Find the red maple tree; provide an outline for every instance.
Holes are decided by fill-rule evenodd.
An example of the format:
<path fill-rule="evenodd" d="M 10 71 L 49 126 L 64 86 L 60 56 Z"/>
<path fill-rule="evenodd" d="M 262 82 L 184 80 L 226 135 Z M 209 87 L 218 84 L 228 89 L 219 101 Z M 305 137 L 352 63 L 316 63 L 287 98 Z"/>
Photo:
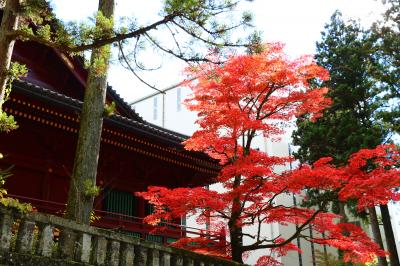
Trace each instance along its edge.
<path fill-rule="evenodd" d="M 325 97 L 328 89 L 316 86 L 319 80 L 329 79 L 328 72 L 314 63 L 313 57 L 305 56 L 292 60 L 286 56 L 281 43 L 269 43 L 260 54 L 232 56 L 224 65 L 205 64 L 189 72 L 198 78 L 189 84 L 194 93 L 187 102 L 189 109 L 198 112 L 200 129 L 186 142 L 186 149 L 205 152 L 211 157 L 220 160 L 221 171 L 214 181 L 224 187 L 219 192 L 200 187 L 170 189 L 159 187 L 149 187 L 148 192 L 138 193 L 155 206 L 155 212 L 146 218 L 147 222 L 156 224 L 164 219 L 169 220 L 190 214 L 198 215 L 198 222 L 211 221 L 216 234 L 227 227 L 229 243 L 218 242 L 209 238 L 181 239 L 174 245 L 217 256 L 227 257 L 241 263 L 245 254 L 258 249 L 264 249 L 278 256 L 286 254 L 290 250 L 300 250 L 291 242 L 298 237 L 321 244 L 335 247 L 345 251 L 345 261 L 364 262 L 373 260 L 375 255 L 386 255 L 357 225 L 338 223 L 338 216 L 327 211 L 329 198 L 314 209 L 279 204 L 277 196 L 295 194 L 302 198 L 304 189 L 310 188 L 338 192 L 341 200 L 358 199 L 359 209 L 385 203 L 397 196 L 392 188 L 400 185 L 399 171 L 394 165 L 399 162 L 399 152 L 392 146 L 381 146 L 371 150 L 362 150 L 352 156 L 347 165 L 336 167 L 329 164 L 330 158 L 323 158 L 311 166 L 303 165 L 294 170 L 281 172 L 275 170 L 280 166 L 286 166 L 293 158 L 271 156 L 252 147 L 256 136 L 272 138 L 282 134 L 295 117 L 306 114 L 313 120 L 321 116 L 321 111 L 331 103 L 330 99 Z M 289 237 L 268 238 L 262 223 L 295 224 L 296 228 Z M 301 233 L 309 226 L 325 237 L 309 238 Z M 274 265 L 278 263 L 275 257 L 265 256 L 259 259 L 259 265 Z M 246 227 L 256 225 L 256 232 L 247 231 Z M 250 245 L 243 242 L 244 237 L 251 239 Z"/>

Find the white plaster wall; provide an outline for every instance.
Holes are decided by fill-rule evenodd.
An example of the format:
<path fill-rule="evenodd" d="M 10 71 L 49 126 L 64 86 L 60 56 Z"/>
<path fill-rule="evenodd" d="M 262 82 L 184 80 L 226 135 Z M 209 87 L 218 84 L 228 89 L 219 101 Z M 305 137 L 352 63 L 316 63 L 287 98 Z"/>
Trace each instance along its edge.
<path fill-rule="evenodd" d="M 182 87 L 180 90 L 180 97 L 178 97 L 178 88 L 167 91 L 164 95 L 160 94 L 133 105 L 133 108 L 147 121 L 182 134 L 190 135 L 198 129 L 198 126 L 194 123 L 197 117 L 195 113 L 189 111 L 183 103 L 183 100 L 188 97 L 190 91 L 188 88 Z M 157 98 L 157 114 L 155 120 L 154 111 L 154 98 Z M 178 98 L 181 98 L 180 109 L 178 109 Z M 163 107 L 165 113 L 163 117 Z M 164 108 L 163 105 L 163 100 L 164 102 Z"/>
<path fill-rule="evenodd" d="M 400 202 L 390 202 L 388 206 L 389 206 L 389 210 L 392 221 L 392 225 L 394 233 L 396 240 L 397 248 L 397 252 L 400 256 Z"/>
<path fill-rule="evenodd" d="M 188 135 L 192 135 L 198 128 L 197 124 L 193 123 L 197 120 L 197 116 L 194 112 L 190 112 L 183 103 L 183 100 L 187 98 L 190 93 L 190 89 L 183 87 L 180 90 L 180 97 L 181 101 L 180 106 L 180 111 L 178 108 L 178 104 L 177 100 L 179 99 L 178 94 L 178 88 L 171 90 L 166 93 L 166 104 L 165 127 L 168 129 L 173 130 L 180 133 Z"/>
<path fill-rule="evenodd" d="M 139 115 L 145 120 L 156 125 L 161 126 L 162 126 L 162 95 L 157 95 L 153 97 L 145 100 L 132 106 Z M 155 111 L 154 104 L 154 99 L 157 99 L 157 107 Z"/>

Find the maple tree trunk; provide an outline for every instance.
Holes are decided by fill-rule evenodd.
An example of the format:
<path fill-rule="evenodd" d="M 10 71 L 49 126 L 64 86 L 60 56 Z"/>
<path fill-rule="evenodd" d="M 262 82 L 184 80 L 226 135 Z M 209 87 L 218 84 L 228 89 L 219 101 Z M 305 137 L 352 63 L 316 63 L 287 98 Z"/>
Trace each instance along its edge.
<path fill-rule="evenodd" d="M 238 227 L 232 219 L 228 224 L 230 233 L 231 244 L 232 254 L 232 260 L 237 262 L 239 263 L 243 263 L 242 254 L 243 253 L 242 246 L 243 246 L 242 239 L 242 228 Z"/>
<path fill-rule="evenodd" d="M 91 66 L 95 65 L 96 62 L 103 61 L 104 72 L 100 74 L 95 71 L 93 67 L 89 69 L 89 74 L 84 98 L 84 102 L 80 120 L 80 127 L 76 152 L 75 155 L 73 171 L 70 184 L 66 214 L 66 217 L 81 223 L 89 224 L 94 198 L 95 195 L 88 193 L 88 185 L 93 187 L 96 183 L 97 170 L 103 119 L 107 83 L 106 83 L 109 60 L 109 46 L 103 46 L 92 51 L 91 60 Z M 99 0 L 99 9 L 105 17 L 110 18 L 113 16 L 114 8 L 114 0 Z"/>
<path fill-rule="evenodd" d="M 378 221 L 376 212 L 375 207 L 370 207 L 368 208 L 371 225 L 372 232 L 374 241 L 379 245 L 382 250 L 384 250 L 384 248 Z M 386 266 L 388 265 L 387 261 L 385 257 L 378 257 L 378 265 L 381 266 Z"/>
<path fill-rule="evenodd" d="M 400 266 L 399 258 L 397 252 L 396 243 L 390 217 L 389 210 L 387 205 L 380 205 L 380 207 L 385 234 L 386 241 L 389 254 L 390 265 L 393 266 Z"/>
<path fill-rule="evenodd" d="M 238 196 L 237 196 L 232 199 L 232 210 L 230 219 L 228 223 L 228 224 L 230 235 L 231 244 L 232 260 L 237 262 L 239 263 L 243 263 L 242 255 L 243 251 L 242 232 L 242 228 L 238 226 L 238 223 L 240 215 L 240 207 L 241 205 L 240 200 Z M 240 176 L 236 176 L 234 180 L 233 189 L 237 188 L 240 184 L 241 178 Z"/>
<path fill-rule="evenodd" d="M 4 8 L 3 9 L 3 15 L 0 28 L 0 112 L 5 99 L 4 100 L 8 78 L 8 70 L 10 66 L 13 48 L 14 47 L 15 39 L 9 37 L 7 34 L 12 31 L 17 29 L 19 17 L 18 14 L 19 4 L 20 6 L 19 0 L 7 0 Z"/>

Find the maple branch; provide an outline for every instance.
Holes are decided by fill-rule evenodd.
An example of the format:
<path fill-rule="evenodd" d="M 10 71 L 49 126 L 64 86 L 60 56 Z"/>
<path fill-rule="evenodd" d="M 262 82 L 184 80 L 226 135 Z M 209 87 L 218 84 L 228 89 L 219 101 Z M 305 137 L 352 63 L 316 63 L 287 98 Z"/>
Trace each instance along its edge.
<path fill-rule="evenodd" d="M 272 207 L 274 199 L 288 189 L 288 187 L 284 187 L 284 188 L 279 191 L 279 192 L 274 194 L 268 201 L 269 205 L 271 205 Z"/>
<path fill-rule="evenodd" d="M 266 119 L 267 117 L 271 116 L 276 113 L 277 113 L 282 110 L 286 108 L 290 103 L 288 102 L 283 102 L 285 103 L 277 104 L 276 107 L 270 112 L 269 112 L 260 118 L 262 120 Z"/>
<path fill-rule="evenodd" d="M 252 222 L 243 222 L 243 225 L 249 225 L 254 224 L 255 218 L 257 218 L 260 223 L 267 219 L 268 217 L 266 216 L 260 220 L 260 215 L 268 210 L 276 208 L 280 206 L 281 205 L 273 206 L 272 201 L 279 195 L 284 192 L 287 188 L 286 187 L 279 192 L 275 194 L 266 202 L 261 206 L 257 212 L 252 214 L 250 213 L 244 213 L 250 216 L 250 215 L 252 216 L 251 221 Z M 286 207 L 282 205 L 282 206 L 286 208 Z M 289 207 L 287 207 L 287 208 L 291 208 Z"/>
<path fill-rule="evenodd" d="M 243 208 L 244 208 L 247 201 L 250 196 L 250 194 L 254 193 L 256 191 L 260 188 L 261 188 L 263 184 L 263 180 L 264 181 L 262 177 L 260 177 L 259 182 L 259 183 L 256 187 L 251 190 L 247 192 L 242 202 L 241 210 L 243 210 Z M 253 178 L 257 178 L 259 176 L 253 176 L 255 177 L 251 177 Z"/>
<path fill-rule="evenodd" d="M 271 88 L 271 90 L 265 95 L 263 100 L 262 103 L 263 105 L 269 98 L 269 96 L 277 89 L 274 89 L 274 83 L 270 84 L 269 84 L 259 93 L 258 94 L 255 99 L 253 98 L 248 101 L 252 103 L 253 103 L 249 110 L 248 114 L 250 114 L 250 113 L 253 108 L 257 103 L 259 99 L 268 88 Z M 259 107 L 258 109 L 260 109 Z"/>
<path fill-rule="evenodd" d="M 220 218 L 229 219 L 229 216 L 228 216 L 224 213 L 221 211 L 213 210 L 213 212 L 215 212 L 221 216 L 211 215 L 212 214 L 208 215 L 204 214 L 204 211 L 203 214 L 205 217 L 216 218 Z"/>
<path fill-rule="evenodd" d="M 284 241 L 279 243 L 269 244 L 259 245 L 261 244 L 256 242 L 251 245 L 247 246 L 243 246 L 243 251 L 248 251 L 257 249 L 268 248 L 274 248 L 283 246 L 289 243 L 298 237 L 303 229 L 304 228 L 311 222 L 315 219 L 315 218 L 322 210 L 323 209 L 318 209 L 320 210 L 315 211 L 303 224 L 298 227 L 295 233 Z"/>
<path fill-rule="evenodd" d="M 111 43 L 118 42 L 123 40 L 137 37 L 143 35 L 149 31 L 155 29 L 159 26 L 173 21 L 177 17 L 182 15 L 175 11 L 174 13 L 166 15 L 164 18 L 154 23 L 131 32 L 127 33 L 116 33 L 113 37 L 102 39 L 95 39 L 92 43 L 83 45 L 73 46 L 64 44 L 60 44 L 55 42 L 46 40 L 38 36 L 30 34 L 22 30 L 18 30 L 10 32 L 6 35 L 10 38 L 15 39 L 26 39 L 37 42 L 44 45 L 66 52 L 74 53 L 89 50 L 94 48 L 98 48 Z"/>

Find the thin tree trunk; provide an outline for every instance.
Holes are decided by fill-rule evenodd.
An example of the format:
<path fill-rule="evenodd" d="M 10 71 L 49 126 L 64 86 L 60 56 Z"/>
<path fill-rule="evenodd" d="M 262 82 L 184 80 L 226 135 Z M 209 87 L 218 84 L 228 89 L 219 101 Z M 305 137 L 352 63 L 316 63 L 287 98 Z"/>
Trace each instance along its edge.
<path fill-rule="evenodd" d="M 232 260 L 237 262 L 239 263 L 243 263 L 242 255 L 243 251 L 243 238 L 242 229 L 239 225 L 238 227 L 238 222 L 240 215 L 240 209 L 241 203 L 239 198 L 238 196 L 233 198 L 232 205 L 232 210 L 230 219 L 228 223 L 228 224 L 230 235 L 231 244 Z M 240 176 L 236 176 L 234 181 L 233 188 L 237 188 L 240 184 L 241 178 Z"/>
<path fill-rule="evenodd" d="M 243 252 L 242 247 L 243 247 L 242 238 L 242 228 L 238 227 L 237 226 L 230 223 L 229 224 L 230 236 L 231 240 L 232 260 L 239 263 L 243 263 L 243 259 L 242 256 Z"/>
<path fill-rule="evenodd" d="M 390 217 L 389 210 L 387 205 L 380 205 L 380 207 L 385 234 L 385 236 L 389 254 L 390 265 L 393 266 L 400 266 L 399 258 L 397 252 L 395 239 Z"/>
<path fill-rule="evenodd" d="M 338 201 L 339 211 L 339 215 L 341 216 L 340 221 L 342 223 L 347 223 L 348 219 L 345 210 L 345 203 Z M 343 260 L 344 256 L 344 252 L 340 249 L 338 249 L 338 256 L 340 260 Z M 347 265 L 349 264 L 345 264 L 343 265 Z"/>
<path fill-rule="evenodd" d="M 382 250 L 384 250 L 384 247 L 382 239 L 378 221 L 376 212 L 375 207 L 369 207 L 368 209 L 371 225 L 372 232 L 374 241 L 379 245 Z M 386 266 L 388 265 L 387 261 L 385 257 L 378 257 L 378 265 L 381 266 Z"/>
<path fill-rule="evenodd" d="M 8 37 L 7 33 L 17 29 L 19 17 L 18 12 L 20 4 L 20 0 L 7 0 L 5 6 L 3 10 L 3 15 L 0 28 L 0 111 L 2 110 L 2 106 L 5 100 L 5 96 L 8 79 L 8 71 L 10 66 L 13 48 L 14 47 L 15 39 Z"/>
<path fill-rule="evenodd" d="M 316 262 L 315 249 L 314 243 L 311 241 L 310 240 L 311 249 L 311 253 L 312 265 L 315 266 L 316 266 Z M 311 239 L 315 238 L 313 236 L 313 230 L 311 225 L 309 225 L 309 229 L 310 239 Z"/>
<path fill-rule="evenodd" d="M 89 70 L 89 75 L 85 92 L 83 108 L 80 119 L 80 127 L 77 147 L 75 155 L 73 171 L 70 184 L 67 208 L 66 217 L 81 223 L 89 224 L 94 199 L 94 195 L 87 193 L 88 186 L 94 186 L 96 183 L 97 170 L 103 119 L 107 83 L 106 82 L 110 56 L 109 52 L 110 48 L 108 44 L 107 46 L 92 50 L 91 61 L 91 67 Z M 114 0 L 99 0 L 99 9 L 105 17 L 112 18 L 114 10 Z M 94 68 L 100 61 L 102 65 L 103 72 L 99 74 L 98 69 Z"/>

